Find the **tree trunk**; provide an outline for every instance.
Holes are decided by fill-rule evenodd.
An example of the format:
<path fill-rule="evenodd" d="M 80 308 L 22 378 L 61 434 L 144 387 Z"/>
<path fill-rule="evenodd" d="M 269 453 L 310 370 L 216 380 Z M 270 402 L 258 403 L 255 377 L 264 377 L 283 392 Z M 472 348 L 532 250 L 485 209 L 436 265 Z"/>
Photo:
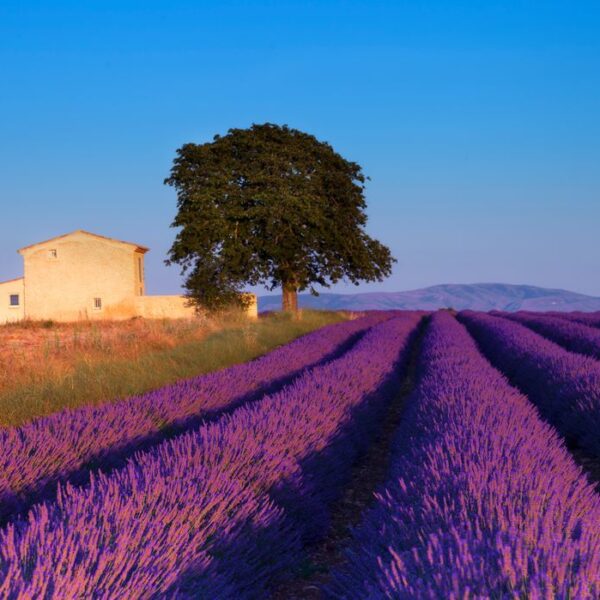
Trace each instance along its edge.
<path fill-rule="evenodd" d="M 293 284 L 283 284 L 282 305 L 282 310 L 289 312 L 298 313 L 297 287 Z"/>

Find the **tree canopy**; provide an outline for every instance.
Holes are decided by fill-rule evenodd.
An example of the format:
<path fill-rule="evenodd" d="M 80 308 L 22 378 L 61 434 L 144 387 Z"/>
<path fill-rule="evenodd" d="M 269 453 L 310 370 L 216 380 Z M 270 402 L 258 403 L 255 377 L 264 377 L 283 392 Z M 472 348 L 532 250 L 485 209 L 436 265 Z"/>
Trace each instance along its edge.
<path fill-rule="evenodd" d="M 244 286 L 262 284 L 271 289 L 283 287 L 283 309 L 297 310 L 297 291 L 309 290 L 316 294 L 315 285 L 327 287 L 343 279 L 352 282 L 381 280 L 390 274 L 393 259 L 388 248 L 366 234 L 365 177 L 359 165 L 346 160 L 329 145 L 306 133 L 284 126 L 267 123 L 244 129 L 230 129 L 225 136 L 216 135 L 211 142 L 200 144 L 188 143 L 179 148 L 166 184 L 176 188 L 178 212 L 171 226 L 180 228 L 170 250 L 168 263 L 178 263 L 186 277 L 185 285 L 190 297 L 200 305 L 213 309 L 244 300 L 240 293 Z"/>

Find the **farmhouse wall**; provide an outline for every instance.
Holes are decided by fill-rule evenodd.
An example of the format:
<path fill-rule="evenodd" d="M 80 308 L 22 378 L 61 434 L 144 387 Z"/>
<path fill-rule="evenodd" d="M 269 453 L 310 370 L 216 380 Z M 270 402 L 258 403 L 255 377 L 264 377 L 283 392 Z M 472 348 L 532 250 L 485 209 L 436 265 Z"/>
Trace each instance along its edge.
<path fill-rule="evenodd" d="M 0 283 L 0 324 L 22 320 L 24 317 L 24 279 L 20 278 Z M 18 305 L 11 305 L 11 296 L 18 296 Z"/>
<path fill-rule="evenodd" d="M 127 319 L 138 316 L 149 318 L 189 318 L 195 316 L 195 310 L 183 296 L 145 296 L 144 254 L 149 250 L 142 246 L 93 234 L 81 230 L 26 247 L 19 250 L 24 259 L 24 278 L 0 283 L 0 324 L 23 319 L 40 320 L 72 321 L 92 319 Z M 252 318 L 257 318 L 257 298 L 250 293 L 251 303 L 246 314 Z"/>
<path fill-rule="evenodd" d="M 41 243 L 21 250 L 24 260 L 25 290 L 26 298 L 25 317 L 31 319 L 52 319 L 63 321 L 86 319 L 123 319 L 135 316 L 135 297 L 143 293 L 143 270 L 140 277 L 138 261 L 144 256 L 135 250 L 135 246 L 89 235 L 82 232 L 77 232 L 71 235 Z"/>

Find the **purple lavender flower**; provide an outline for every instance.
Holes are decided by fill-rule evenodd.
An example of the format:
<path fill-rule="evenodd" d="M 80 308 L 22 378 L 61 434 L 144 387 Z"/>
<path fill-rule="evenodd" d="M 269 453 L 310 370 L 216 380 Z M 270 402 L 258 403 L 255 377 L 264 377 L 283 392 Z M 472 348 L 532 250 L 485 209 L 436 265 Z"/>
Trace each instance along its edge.
<path fill-rule="evenodd" d="M 357 528 L 345 563 L 337 569 L 325 597 L 349 600 L 369 599 L 558 598 L 592 599 L 600 597 L 600 498 L 586 481 L 553 428 L 540 419 L 533 405 L 515 389 L 482 357 L 465 329 L 447 313 L 435 313 L 424 337 L 416 387 L 398 431 L 388 480 L 378 493 L 375 506 L 365 514 L 362 524 Z"/>

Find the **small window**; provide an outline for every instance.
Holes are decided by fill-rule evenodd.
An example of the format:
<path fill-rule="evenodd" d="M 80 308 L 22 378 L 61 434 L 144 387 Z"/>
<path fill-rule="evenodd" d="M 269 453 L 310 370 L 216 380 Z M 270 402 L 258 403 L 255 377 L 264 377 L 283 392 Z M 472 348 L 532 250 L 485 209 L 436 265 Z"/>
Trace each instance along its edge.
<path fill-rule="evenodd" d="M 102 308 L 102 299 L 100 298 L 94 298 L 94 310 L 101 310 Z"/>
<path fill-rule="evenodd" d="M 9 302 L 11 307 L 16 307 L 20 306 L 20 299 L 19 294 L 12 294 L 11 293 Z"/>
<path fill-rule="evenodd" d="M 48 252 L 48 258 L 51 259 L 57 259 L 58 255 L 57 253 L 57 249 L 49 249 Z"/>
<path fill-rule="evenodd" d="M 139 281 L 142 282 L 143 280 L 143 269 L 142 258 L 140 257 L 138 257 L 138 269 Z"/>

